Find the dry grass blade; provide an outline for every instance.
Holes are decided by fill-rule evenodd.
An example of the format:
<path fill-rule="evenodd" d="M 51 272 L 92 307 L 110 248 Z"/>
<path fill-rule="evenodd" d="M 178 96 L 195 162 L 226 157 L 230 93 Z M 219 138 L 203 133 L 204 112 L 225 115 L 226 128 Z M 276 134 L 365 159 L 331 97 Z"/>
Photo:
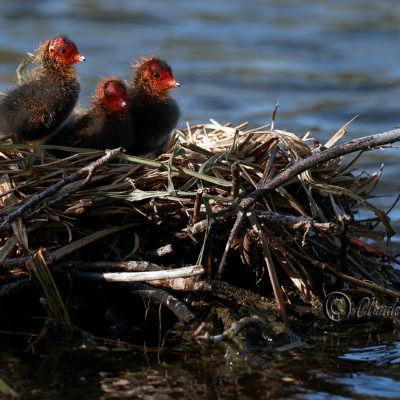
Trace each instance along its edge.
<path fill-rule="evenodd" d="M 344 137 L 347 131 L 347 126 L 355 120 L 360 115 L 357 115 L 354 117 L 344 125 L 327 141 L 324 146 L 325 148 L 329 148 L 336 144 L 338 141 Z"/>
<path fill-rule="evenodd" d="M 12 192 L 13 186 L 10 181 L 9 176 L 5 174 L 0 179 L 0 192 L 2 195 L 2 200 L 5 207 L 10 207 L 15 205 L 18 203 L 18 199 L 14 193 Z M 15 236 L 20 244 L 27 250 L 29 251 L 28 239 L 25 226 L 21 218 L 17 218 L 16 220 L 12 222 L 12 226 Z"/>
<path fill-rule="evenodd" d="M 122 230 L 138 225 L 134 223 L 130 223 L 122 226 L 118 226 L 104 229 L 96 232 L 81 239 L 75 241 L 55 251 L 51 255 L 51 261 L 54 262 L 59 260 L 64 257 L 89 244 L 107 236 L 115 233 Z"/>
<path fill-rule="evenodd" d="M 44 294 L 46 301 L 44 306 L 48 311 L 50 317 L 57 321 L 61 322 L 63 326 L 71 328 L 71 321 L 55 282 L 49 270 L 41 250 L 39 250 L 34 255 L 32 260 L 27 263 L 27 267 L 33 274 L 37 280 Z"/>
<path fill-rule="evenodd" d="M 368 209 L 375 213 L 385 227 L 388 237 L 392 236 L 396 233 L 391 226 L 390 222 L 387 216 L 383 211 L 378 209 L 360 196 L 351 191 L 351 190 L 336 186 L 323 184 L 315 184 L 314 187 L 324 192 L 330 193 L 339 196 L 344 195 L 349 197 L 355 200 Z"/>

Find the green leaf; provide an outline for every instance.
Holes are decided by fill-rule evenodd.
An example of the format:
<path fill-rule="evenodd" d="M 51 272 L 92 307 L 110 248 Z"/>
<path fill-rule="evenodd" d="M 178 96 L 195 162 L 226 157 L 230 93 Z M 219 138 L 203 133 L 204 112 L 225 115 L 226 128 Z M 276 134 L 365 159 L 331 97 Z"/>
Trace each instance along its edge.
<path fill-rule="evenodd" d="M 140 241 L 139 237 L 135 232 L 134 234 L 134 246 L 131 252 L 124 257 L 123 261 L 125 261 L 129 259 L 144 260 L 137 254 L 139 251 L 140 245 Z"/>
<path fill-rule="evenodd" d="M 226 153 L 222 153 L 220 154 L 216 154 L 212 156 L 200 166 L 199 171 L 200 174 L 205 174 L 209 172 L 222 158 L 226 157 Z M 198 180 L 200 178 L 191 178 L 189 181 L 184 184 L 181 188 L 182 191 L 186 191 L 190 189 Z"/>

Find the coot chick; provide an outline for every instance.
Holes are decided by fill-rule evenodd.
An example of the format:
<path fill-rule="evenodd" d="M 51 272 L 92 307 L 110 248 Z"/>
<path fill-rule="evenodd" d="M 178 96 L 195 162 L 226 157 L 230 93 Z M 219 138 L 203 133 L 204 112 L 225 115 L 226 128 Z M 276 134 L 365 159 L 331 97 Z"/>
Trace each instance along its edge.
<path fill-rule="evenodd" d="M 142 57 L 140 62 L 133 66 L 135 70 L 131 80 L 128 92 L 129 93 L 130 107 L 129 113 L 132 119 L 132 127 L 135 140 L 133 146 L 127 148 L 128 154 L 141 154 L 149 152 L 161 152 L 167 143 L 172 132 L 176 128 L 180 115 L 180 110 L 177 103 L 169 94 L 169 89 L 180 86 L 177 80 L 174 79 L 171 67 L 165 61 L 153 56 L 149 58 Z"/>
<path fill-rule="evenodd" d="M 59 131 L 52 135 L 47 139 L 46 144 L 67 146 L 72 147 L 87 148 L 103 150 L 119 147 L 130 147 L 133 143 L 133 138 L 130 125 L 130 119 L 127 112 L 129 103 L 127 91 L 125 84 L 118 78 L 114 77 L 109 77 L 100 82 L 93 97 L 92 105 L 90 109 L 78 111 L 65 126 Z M 50 151 L 55 155 L 63 157 L 67 155 L 65 152 L 57 151 L 59 152 Z"/>
<path fill-rule="evenodd" d="M 44 138 L 59 129 L 72 112 L 78 98 L 80 89 L 74 64 L 86 59 L 78 50 L 76 46 L 67 36 L 61 36 L 47 41 L 36 50 L 36 57 L 37 66 L 24 74 L 22 83 L 10 91 L 0 101 L 0 136 L 17 135 L 21 141 L 32 141 Z"/>

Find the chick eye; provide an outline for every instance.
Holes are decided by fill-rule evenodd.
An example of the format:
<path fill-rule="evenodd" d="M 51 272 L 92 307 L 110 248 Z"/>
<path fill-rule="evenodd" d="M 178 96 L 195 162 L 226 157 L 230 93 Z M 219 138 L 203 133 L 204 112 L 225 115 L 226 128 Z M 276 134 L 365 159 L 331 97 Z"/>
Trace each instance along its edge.
<path fill-rule="evenodd" d="M 66 49 L 65 48 L 61 48 L 60 51 L 60 53 L 65 54 L 66 53 Z"/>
<path fill-rule="evenodd" d="M 111 98 L 111 94 L 106 92 L 105 95 L 107 98 Z"/>
<path fill-rule="evenodd" d="M 154 72 L 153 75 L 154 77 L 159 78 L 160 76 L 160 74 L 156 72 Z"/>

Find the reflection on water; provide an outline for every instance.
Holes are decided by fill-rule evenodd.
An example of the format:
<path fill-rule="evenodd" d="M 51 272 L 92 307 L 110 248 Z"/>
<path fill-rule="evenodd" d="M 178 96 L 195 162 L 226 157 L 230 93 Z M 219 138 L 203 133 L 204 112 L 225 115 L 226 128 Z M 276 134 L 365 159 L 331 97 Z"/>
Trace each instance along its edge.
<path fill-rule="evenodd" d="M 361 115 L 350 127 L 348 137 L 352 138 L 391 129 L 400 124 L 400 9 L 397 1 L 339 0 L 334 2 L 283 0 L 179 1 L 80 0 L 62 1 L 38 0 L 16 0 L 0 3 L 0 91 L 5 91 L 14 79 L 16 67 L 26 51 L 31 51 L 48 38 L 63 32 L 71 36 L 88 60 L 78 67 L 82 89 L 81 104 L 87 104 L 100 76 L 116 75 L 126 78 L 132 62 L 141 56 L 158 55 L 170 63 L 182 87 L 173 92 L 182 106 L 183 120 L 195 124 L 214 118 L 223 123 L 231 121 L 235 124 L 248 120 L 252 126 L 265 124 L 276 102 L 280 103 L 277 126 L 302 135 L 309 130 L 323 142 L 356 114 Z M 315 340 L 312 354 L 303 352 L 280 355 L 269 353 L 247 362 L 224 357 L 224 352 L 197 350 L 203 357 L 162 356 L 159 363 L 153 355 L 145 364 L 142 354 L 106 348 L 77 348 L 62 355 L 60 359 L 43 359 L 54 364 L 54 375 L 24 369 L 24 358 L 9 361 L 22 376 L 27 387 L 34 388 L 31 398 L 62 398 L 90 398 L 219 398 L 287 398 L 330 399 L 399 397 L 399 344 L 394 341 L 356 346 L 348 337 L 348 348 Z M 383 183 L 378 187 L 378 193 L 387 196 L 378 198 L 374 203 L 387 210 L 398 193 L 398 152 L 394 149 L 365 154 L 357 164 L 370 172 L 378 170 L 381 163 L 385 163 Z M 391 214 L 395 228 L 399 228 L 400 215 L 397 206 Z M 45 372 L 53 369 L 34 360 Z"/>
<path fill-rule="evenodd" d="M 352 338 L 341 330 L 329 326 L 329 331 L 317 333 L 308 337 L 308 347 L 286 352 L 277 352 L 272 349 L 266 349 L 245 355 L 237 353 L 237 349 L 227 344 L 209 346 L 192 345 L 162 352 L 115 345 L 84 344 L 77 339 L 53 338 L 47 343 L 41 357 L 1 354 L 3 360 L 7 362 L 10 371 L 5 373 L 1 369 L 2 376 L 19 388 L 19 392 L 33 400 L 46 398 L 91 399 L 242 399 L 372 399 L 397 399 L 400 388 L 400 347 L 393 336 L 380 335 L 370 326 L 356 326 L 346 325 L 346 329 L 352 332 Z M 374 339 L 378 346 L 370 346 L 371 332 L 378 339 Z"/>

